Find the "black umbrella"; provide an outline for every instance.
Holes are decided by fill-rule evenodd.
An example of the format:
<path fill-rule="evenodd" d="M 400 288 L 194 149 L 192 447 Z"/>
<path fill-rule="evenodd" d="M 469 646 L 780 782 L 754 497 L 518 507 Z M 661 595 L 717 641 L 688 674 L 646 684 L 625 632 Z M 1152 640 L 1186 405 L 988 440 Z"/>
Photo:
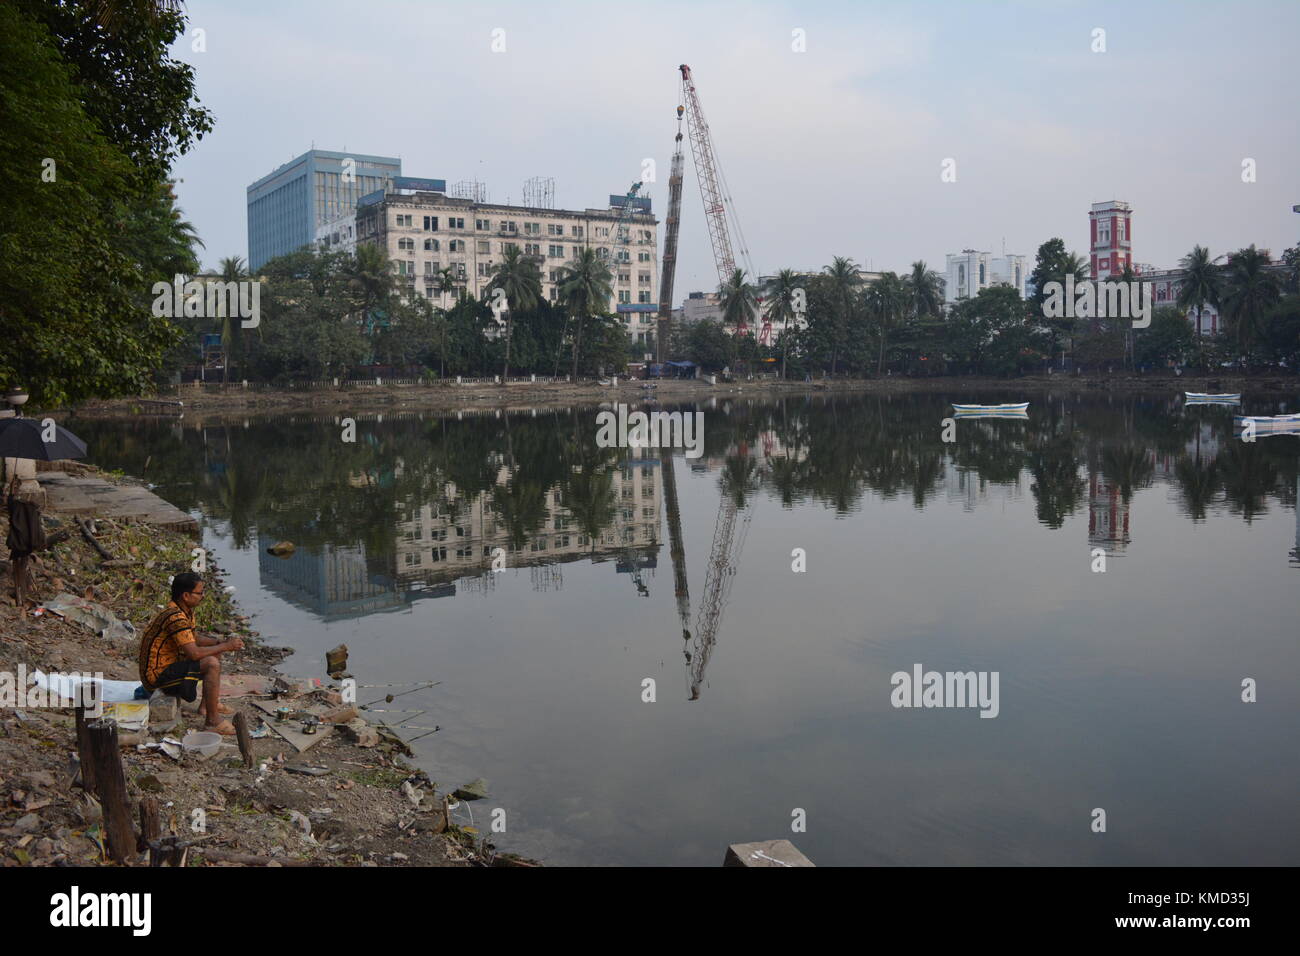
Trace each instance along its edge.
<path fill-rule="evenodd" d="M 87 450 L 85 442 L 71 432 L 53 424 L 52 441 L 45 441 L 44 436 L 51 434 L 48 427 L 43 426 L 38 419 L 13 417 L 0 419 L 0 457 L 9 457 L 45 460 L 78 459 L 85 457 Z"/>

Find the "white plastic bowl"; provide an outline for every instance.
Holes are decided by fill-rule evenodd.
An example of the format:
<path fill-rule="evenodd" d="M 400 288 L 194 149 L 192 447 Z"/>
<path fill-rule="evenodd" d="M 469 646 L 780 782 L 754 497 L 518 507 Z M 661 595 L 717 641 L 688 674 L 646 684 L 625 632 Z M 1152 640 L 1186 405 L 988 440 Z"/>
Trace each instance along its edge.
<path fill-rule="evenodd" d="M 205 759 L 215 754 L 220 748 L 222 741 L 222 735 L 214 732 L 192 731 L 185 735 L 181 742 L 183 748 L 186 752 L 195 754 Z"/>

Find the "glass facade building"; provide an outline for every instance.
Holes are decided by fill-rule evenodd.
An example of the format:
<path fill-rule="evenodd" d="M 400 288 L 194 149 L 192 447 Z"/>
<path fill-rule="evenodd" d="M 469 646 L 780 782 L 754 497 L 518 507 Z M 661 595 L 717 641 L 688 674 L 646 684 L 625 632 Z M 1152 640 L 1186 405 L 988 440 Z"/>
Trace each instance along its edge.
<path fill-rule="evenodd" d="M 353 211 L 360 197 L 384 187 L 389 180 L 401 175 L 401 162 L 399 158 L 312 149 L 258 180 L 247 188 L 248 243 L 248 267 L 253 273 L 271 258 L 295 251 L 314 242 L 316 227 Z"/>

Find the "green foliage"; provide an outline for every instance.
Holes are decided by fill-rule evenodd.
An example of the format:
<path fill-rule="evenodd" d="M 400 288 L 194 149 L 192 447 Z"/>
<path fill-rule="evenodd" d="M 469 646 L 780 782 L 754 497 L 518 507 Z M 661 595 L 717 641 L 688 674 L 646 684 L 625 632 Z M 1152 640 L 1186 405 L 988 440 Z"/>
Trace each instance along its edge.
<path fill-rule="evenodd" d="M 1155 309 L 1150 328 L 1134 330 L 1134 359 L 1137 366 L 1163 367 L 1172 362 L 1181 365 L 1189 361 L 1196 349 L 1194 330 L 1186 317 L 1179 309 L 1171 306 L 1162 306 Z"/>

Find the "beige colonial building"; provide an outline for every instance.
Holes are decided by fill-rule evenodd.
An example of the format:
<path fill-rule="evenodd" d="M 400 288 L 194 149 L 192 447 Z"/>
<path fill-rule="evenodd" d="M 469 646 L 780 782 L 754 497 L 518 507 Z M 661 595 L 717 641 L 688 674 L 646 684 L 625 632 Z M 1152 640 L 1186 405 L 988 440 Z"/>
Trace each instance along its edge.
<path fill-rule="evenodd" d="M 480 299 L 488 293 L 489 280 L 508 248 L 515 247 L 538 262 L 543 296 L 552 303 L 560 301 L 561 270 L 587 245 L 608 261 L 614 278 L 609 309 L 617 312 L 634 340 L 643 341 L 654 329 L 658 286 L 657 221 L 648 210 L 637 209 L 625 218 L 626 241 L 618 244 L 613 233 L 619 210 L 615 208 L 575 210 L 533 208 L 476 202 L 431 191 L 387 188 L 362 198 L 355 214 L 356 243 L 383 246 L 406 293 L 443 304 L 438 279 L 443 269 L 451 269 L 459 287 Z"/>

